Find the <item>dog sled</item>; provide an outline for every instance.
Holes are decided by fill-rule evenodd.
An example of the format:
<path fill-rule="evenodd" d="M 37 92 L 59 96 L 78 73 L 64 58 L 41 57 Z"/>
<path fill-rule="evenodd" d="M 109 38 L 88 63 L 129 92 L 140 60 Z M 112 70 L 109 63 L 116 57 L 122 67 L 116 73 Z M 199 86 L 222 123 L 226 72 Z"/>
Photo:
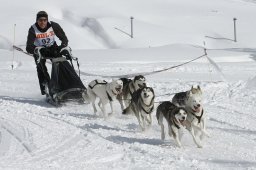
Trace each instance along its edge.
<path fill-rule="evenodd" d="M 71 102 L 85 103 L 84 95 L 85 97 L 87 88 L 83 85 L 83 84 L 80 78 L 80 75 L 78 76 L 75 70 L 73 65 L 72 60 L 77 61 L 77 65 L 79 69 L 79 66 L 78 59 L 72 56 L 70 47 L 67 47 L 63 50 L 67 50 L 69 57 L 67 57 L 60 55 L 57 57 L 51 58 L 42 56 L 39 51 L 38 53 L 39 59 L 38 57 L 37 63 L 40 64 L 42 59 L 47 59 L 51 60 L 52 66 L 50 79 L 49 83 L 45 83 L 46 102 L 47 102 L 55 106 L 60 106 L 64 103 L 72 101 Z M 69 60 L 66 59 L 69 58 Z"/>

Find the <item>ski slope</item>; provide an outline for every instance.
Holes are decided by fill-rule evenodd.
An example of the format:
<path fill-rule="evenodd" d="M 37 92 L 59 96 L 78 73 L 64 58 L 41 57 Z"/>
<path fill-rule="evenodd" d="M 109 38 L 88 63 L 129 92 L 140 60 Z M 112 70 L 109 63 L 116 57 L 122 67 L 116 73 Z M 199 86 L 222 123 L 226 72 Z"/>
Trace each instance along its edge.
<path fill-rule="evenodd" d="M 15 0 L 8 4 L 0 5 L 2 13 L 0 19 L 5 25 L 0 28 L 0 169 L 100 169 L 181 169 L 197 169 L 252 170 L 256 169 L 256 61 L 255 36 L 256 21 L 252 16 L 256 15 L 256 6 L 255 1 L 231 0 L 214 1 L 206 0 L 178 0 L 123 1 L 111 0 L 79 1 L 73 3 L 66 0 L 60 1 L 45 1 L 46 5 L 37 6 L 38 1 L 26 1 L 22 2 Z M 73 55 L 79 58 L 82 80 L 85 85 L 97 78 L 102 79 L 102 76 L 85 76 L 91 74 L 106 76 L 114 76 L 141 73 L 148 73 L 184 63 L 204 54 L 204 48 L 207 48 L 207 56 L 215 63 L 210 63 L 206 57 L 170 70 L 145 76 L 149 86 L 154 88 L 156 96 L 155 108 L 161 101 L 170 100 L 174 93 L 191 89 L 191 85 L 198 84 L 203 91 L 203 102 L 207 117 L 207 127 L 211 137 L 203 139 L 203 148 L 197 148 L 188 132 L 184 129 L 184 136 L 181 142 L 184 146 L 178 149 L 173 139 L 168 136 L 164 142 L 160 138 L 160 129 L 155 118 L 155 110 L 153 114 L 153 125 L 143 133 L 140 129 L 137 121 L 134 115 L 123 116 L 118 102 L 114 102 L 115 113 L 106 120 L 102 118 L 101 111 L 94 115 L 91 105 L 80 105 L 68 102 L 64 107 L 56 108 L 46 103 L 44 97 L 40 93 L 34 60 L 29 56 L 17 51 L 12 51 L 14 23 L 16 32 L 15 44 L 24 49 L 28 29 L 35 20 L 36 11 L 44 9 L 49 13 L 49 18 L 59 23 L 66 32 L 73 50 Z M 133 40 L 115 29 L 117 27 L 127 32 L 130 30 L 129 20 L 130 15 L 134 17 L 135 30 Z M 204 36 L 233 39 L 233 17 L 237 18 L 238 42 L 207 38 Z M 50 72 L 52 66 L 47 65 Z M 104 80 L 111 81 L 111 77 Z"/>

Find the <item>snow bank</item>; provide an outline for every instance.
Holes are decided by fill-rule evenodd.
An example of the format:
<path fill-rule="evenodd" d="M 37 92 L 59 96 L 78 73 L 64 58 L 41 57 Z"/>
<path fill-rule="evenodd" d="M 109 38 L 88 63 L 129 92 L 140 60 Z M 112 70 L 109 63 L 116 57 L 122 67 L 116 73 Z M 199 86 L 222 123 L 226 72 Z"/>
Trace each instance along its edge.
<path fill-rule="evenodd" d="M 256 75 L 254 78 L 250 79 L 247 83 L 246 87 L 251 89 L 255 89 L 256 91 Z"/>

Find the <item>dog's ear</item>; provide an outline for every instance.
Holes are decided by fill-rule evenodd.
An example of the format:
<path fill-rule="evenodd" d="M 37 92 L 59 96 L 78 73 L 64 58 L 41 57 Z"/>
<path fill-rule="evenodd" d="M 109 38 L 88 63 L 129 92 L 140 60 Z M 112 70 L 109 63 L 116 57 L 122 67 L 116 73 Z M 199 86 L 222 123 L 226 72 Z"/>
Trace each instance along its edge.
<path fill-rule="evenodd" d="M 177 107 L 176 107 L 171 111 L 172 115 L 173 116 L 174 116 L 179 113 L 179 110 L 181 110 Z"/>
<path fill-rule="evenodd" d="M 153 94 L 154 94 L 154 91 L 152 87 L 149 87 Z"/>
<path fill-rule="evenodd" d="M 192 88 L 189 92 L 188 96 L 192 96 L 193 95 L 192 90 Z"/>
<path fill-rule="evenodd" d="M 192 84 L 191 89 L 192 92 L 194 88 L 194 87 Z"/>
<path fill-rule="evenodd" d="M 180 108 L 185 112 L 186 116 L 188 114 L 187 110 L 183 107 Z"/>
<path fill-rule="evenodd" d="M 190 92 L 190 93 L 194 94 L 194 86 L 192 85 Z M 191 96 L 191 95 L 190 94 L 190 96 Z"/>

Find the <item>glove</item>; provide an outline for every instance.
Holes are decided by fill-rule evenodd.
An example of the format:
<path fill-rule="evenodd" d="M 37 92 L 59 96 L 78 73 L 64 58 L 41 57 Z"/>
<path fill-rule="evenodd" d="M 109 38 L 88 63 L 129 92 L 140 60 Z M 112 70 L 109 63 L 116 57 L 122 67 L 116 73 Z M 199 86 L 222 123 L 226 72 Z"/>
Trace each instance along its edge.
<path fill-rule="evenodd" d="M 39 56 L 39 52 L 42 56 L 46 56 L 47 54 L 47 49 L 43 47 L 36 47 L 34 51 L 34 54 L 38 56 Z"/>
<path fill-rule="evenodd" d="M 41 55 L 45 57 L 48 56 L 48 52 L 49 53 L 47 48 L 42 48 L 38 51 L 40 51 Z"/>
<path fill-rule="evenodd" d="M 72 60 L 72 58 L 71 53 L 69 48 L 65 47 L 61 49 L 60 52 L 61 55 L 65 56 L 67 60 Z"/>

